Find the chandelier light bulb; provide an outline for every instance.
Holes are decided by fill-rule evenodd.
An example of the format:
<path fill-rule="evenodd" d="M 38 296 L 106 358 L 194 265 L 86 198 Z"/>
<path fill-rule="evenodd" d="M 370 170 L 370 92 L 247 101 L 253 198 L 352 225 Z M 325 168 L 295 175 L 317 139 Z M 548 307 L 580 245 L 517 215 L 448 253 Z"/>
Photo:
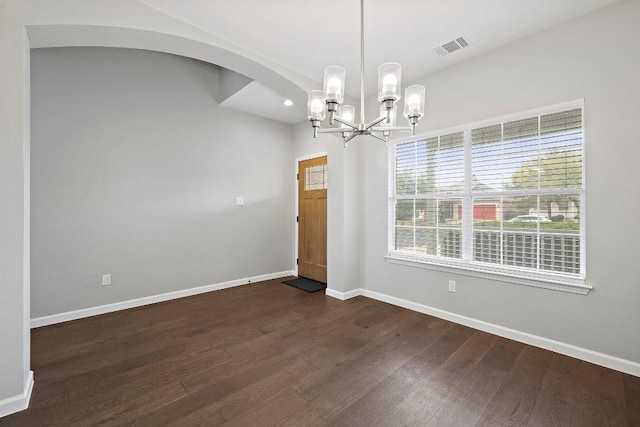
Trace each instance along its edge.
<path fill-rule="evenodd" d="M 314 99 L 311 104 L 311 112 L 315 114 L 314 115 L 321 113 L 322 109 L 323 109 L 323 105 L 322 101 L 318 99 Z"/>
<path fill-rule="evenodd" d="M 397 78 L 392 74 L 387 74 L 383 79 L 383 85 L 382 90 L 386 97 L 387 96 L 393 96 L 397 91 Z"/>
<path fill-rule="evenodd" d="M 321 122 L 325 117 L 325 113 L 323 97 L 323 92 L 319 90 L 313 90 L 308 92 L 308 116 L 309 120 Z"/>
<path fill-rule="evenodd" d="M 378 95 L 378 99 L 381 103 L 386 101 L 395 103 L 400 97 L 401 75 L 401 66 L 397 63 L 390 62 L 381 65 L 378 70 L 378 87 L 379 91 Z M 390 108 L 389 104 L 386 108 Z"/>
<path fill-rule="evenodd" d="M 409 107 L 409 112 L 410 114 L 414 114 L 419 113 L 420 102 L 420 98 L 418 95 L 414 94 L 407 98 L 407 103 Z"/>
<path fill-rule="evenodd" d="M 404 115 L 409 119 L 413 118 L 418 119 L 422 117 L 424 113 L 425 97 L 425 87 L 420 85 L 414 85 L 406 88 L 405 95 Z"/>
<path fill-rule="evenodd" d="M 384 86 L 388 86 L 393 85 L 394 87 L 397 83 L 397 79 L 393 74 L 389 74 L 385 76 L 383 80 L 383 84 Z"/>
<path fill-rule="evenodd" d="M 325 100 L 329 102 L 333 102 L 340 104 L 343 102 L 344 86 L 346 71 L 342 66 L 329 66 L 325 68 L 324 77 L 324 88 Z"/>
<path fill-rule="evenodd" d="M 349 122 L 353 122 L 355 117 L 355 107 L 348 105 L 345 105 L 341 106 L 339 111 L 339 115 L 341 119 Z M 340 128 L 349 128 L 349 126 L 342 123 Z"/>
<path fill-rule="evenodd" d="M 341 99 L 342 95 L 340 85 L 340 81 L 338 78 L 334 77 L 330 79 L 329 80 L 327 84 L 326 95 L 327 100 L 328 99 Z"/>

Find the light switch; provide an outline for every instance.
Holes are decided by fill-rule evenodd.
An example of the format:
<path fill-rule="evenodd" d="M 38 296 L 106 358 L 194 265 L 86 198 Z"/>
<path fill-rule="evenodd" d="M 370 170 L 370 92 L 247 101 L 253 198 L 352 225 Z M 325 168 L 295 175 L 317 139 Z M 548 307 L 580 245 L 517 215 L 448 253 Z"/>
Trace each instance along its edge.
<path fill-rule="evenodd" d="M 238 206 L 244 206 L 244 198 L 242 197 L 236 197 L 235 200 L 235 205 Z"/>

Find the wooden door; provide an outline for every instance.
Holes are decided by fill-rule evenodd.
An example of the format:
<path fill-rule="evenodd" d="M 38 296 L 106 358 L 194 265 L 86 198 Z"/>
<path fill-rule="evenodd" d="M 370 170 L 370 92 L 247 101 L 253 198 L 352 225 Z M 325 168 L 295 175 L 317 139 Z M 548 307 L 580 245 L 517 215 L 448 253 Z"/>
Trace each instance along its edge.
<path fill-rule="evenodd" d="M 326 283 L 327 277 L 327 157 L 325 156 L 299 162 L 298 173 L 299 211 L 298 226 L 298 275 L 304 277 Z"/>

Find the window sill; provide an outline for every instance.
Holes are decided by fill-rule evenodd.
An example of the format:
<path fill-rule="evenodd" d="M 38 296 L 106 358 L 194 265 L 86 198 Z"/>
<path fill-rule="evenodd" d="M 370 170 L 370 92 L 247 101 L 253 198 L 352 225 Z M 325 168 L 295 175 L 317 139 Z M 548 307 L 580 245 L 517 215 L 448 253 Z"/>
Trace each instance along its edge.
<path fill-rule="evenodd" d="M 575 279 L 559 277 L 555 277 L 551 275 L 542 277 L 534 277 L 503 270 L 484 268 L 480 266 L 468 264 L 464 264 L 464 262 L 450 262 L 413 257 L 402 254 L 389 254 L 386 258 L 388 262 L 394 264 L 428 269 L 483 278 L 517 284 L 565 292 L 584 295 L 588 294 L 592 287 L 586 284 L 585 279 Z"/>

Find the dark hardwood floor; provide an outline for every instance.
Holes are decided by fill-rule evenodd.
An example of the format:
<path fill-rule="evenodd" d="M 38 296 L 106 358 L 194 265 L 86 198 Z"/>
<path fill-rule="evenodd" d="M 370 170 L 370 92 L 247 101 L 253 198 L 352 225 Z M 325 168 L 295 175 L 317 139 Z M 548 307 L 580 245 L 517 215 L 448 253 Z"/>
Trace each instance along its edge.
<path fill-rule="evenodd" d="M 32 330 L 32 365 L 36 381 L 29 410 L 0 419 L 0 426 L 80 426 L 101 425 L 180 426 L 225 424 L 239 426 L 283 425 L 378 426 L 640 426 L 640 378 L 625 374 L 363 297 L 340 302 L 321 293 L 309 294 L 273 280 Z"/>

